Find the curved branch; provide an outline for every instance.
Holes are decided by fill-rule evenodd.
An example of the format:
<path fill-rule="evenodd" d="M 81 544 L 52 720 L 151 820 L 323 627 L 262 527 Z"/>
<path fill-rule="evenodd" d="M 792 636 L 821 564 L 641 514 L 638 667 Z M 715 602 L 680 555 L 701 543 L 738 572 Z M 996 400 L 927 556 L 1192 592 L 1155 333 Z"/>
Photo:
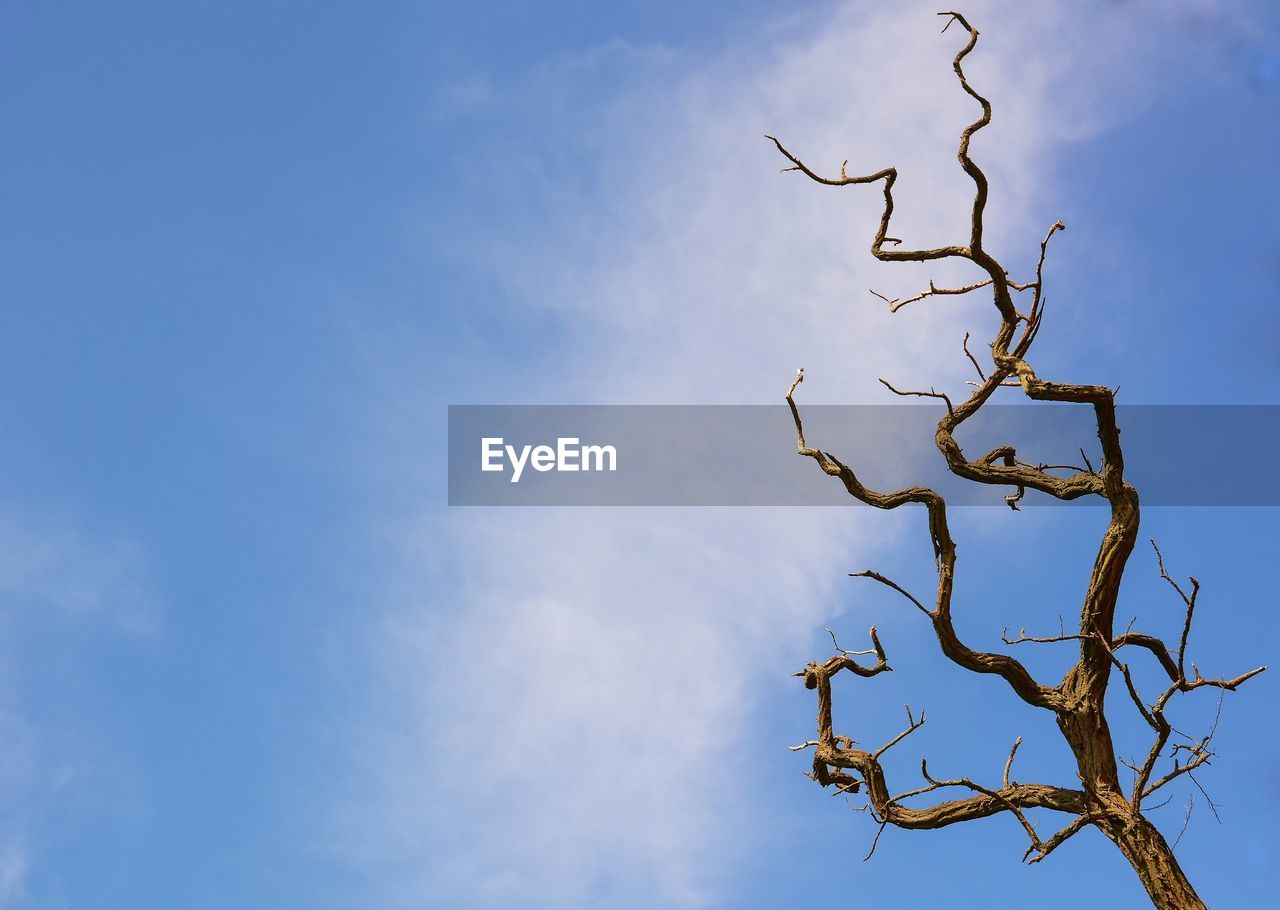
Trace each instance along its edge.
<path fill-rule="evenodd" d="M 956 548 L 948 527 L 945 501 L 935 490 L 920 486 L 906 488 L 889 493 L 880 493 L 866 488 L 851 469 L 829 453 L 809 447 L 806 442 L 800 412 L 794 400 L 794 391 L 803 379 L 802 368 L 785 395 L 796 425 L 798 453 L 814 459 L 825 472 L 840 479 L 849 493 L 863 503 L 890 511 L 906 504 L 920 504 L 926 507 L 931 538 L 937 563 L 938 586 L 934 609 L 930 611 L 900 587 L 875 573 L 860 573 L 860 577 L 871 577 L 894 588 L 906 596 L 929 615 L 942 651 L 949 659 L 968 670 L 1001 676 L 1023 700 L 1038 707 L 1054 709 L 1062 705 L 1058 689 L 1040 684 L 1019 661 L 1007 655 L 975 651 L 960 641 L 952 622 L 951 609 Z"/>
<path fill-rule="evenodd" d="M 818 747 L 817 759 L 827 766 L 854 771 L 866 787 L 870 804 L 882 819 L 896 827 L 913 830 L 936 829 L 1009 811 L 1020 816 L 1023 809 L 1044 808 L 1079 815 L 1087 811 L 1085 794 L 1078 790 L 1038 784 L 1014 784 L 995 790 L 985 788 L 969 779 L 935 780 L 927 777 L 928 786 L 894 798 L 887 787 L 883 769 L 872 753 L 833 743 Z M 924 808 L 913 808 L 900 805 L 901 800 L 949 787 L 961 787 L 976 791 L 976 795 L 963 799 L 949 800 Z"/>
<path fill-rule="evenodd" d="M 916 391 L 905 391 L 899 390 L 892 385 L 885 379 L 881 378 L 879 382 L 896 395 L 903 397 L 928 397 L 942 400 L 945 404 L 949 413 L 953 413 L 954 409 L 950 398 L 944 393 L 940 393 L 931 388 L 928 392 Z"/>
<path fill-rule="evenodd" d="M 775 136 L 765 135 L 792 164 L 786 171 L 799 171 L 817 183 L 836 187 L 871 183 L 883 180 L 884 205 L 878 229 L 871 247 L 872 256 L 882 261 L 928 261 L 954 257 L 969 258 L 968 249 L 955 245 L 923 250 L 884 249 L 886 243 L 897 245 L 901 243 L 899 239 L 887 236 L 894 207 L 892 189 L 897 177 L 897 170 L 891 167 L 863 176 L 848 177 L 842 164 L 840 178 L 827 178 L 818 174 L 791 152 Z"/>
<path fill-rule="evenodd" d="M 962 167 L 974 182 L 976 190 L 972 208 L 971 231 L 969 251 L 976 258 L 982 254 L 983 246 L 984 215 L 988 194 L 988 182 L 984 173 L 968 154 L 972 136 L 991 122 L 992 110 L 990 102 L 972 87 L 965 76 L 962 65 L 965 58 L 976 46 L 980 34 L 960 13 L 952 11 L 938 14 L 950 17 L 943 31 L 956 22 L 969 32 L 969 41 L 954 57 L 953 68 L 964 91 L 980 103 L 982 115 L 962 131 L 957 157 Z"/>
<path fill-rule="evenodd" d="M 1025 808 L 1048 808 L 1079 815 L 1086 811 L 1086 797 L 1081 791 L 1036 784 L 1009 784 L 1006 763 L 1005 782 L 999 790 L 986 789 L 967 778 L 939 782 L 928 776 L 927 768 L 922 762 L 922 771 L 930 786 L 896 796 L 890 795 L 879 758 L 925 723 L 924 713 L 917 722 L 907 708 L 908 728 L 874 752 L 855 749 L 853 739 L 833 734 L 831 679 L 844 668 L 868 678 L 890 669 L 873 627 L 871 636 L 878 659 L 873 667 L 862 667 L 844 655 L 838 655 L 821 664 L 811 663 L 802 672 L 806 688 L 817 690 L 819 706 L 817 722 L 818 740 L 795 748 L 815 747 L 812 776 L 822 787 L 835 786 L 837 793 L 858 792 L 865 785 L 871 808 L 883 823 L 909 829 L 936 828 L 1009 811 L 1015 814 L 1032 835 L 1034 844 L 1039 842 L 1021 810 Z M 945 787 L 963 787 L 976 791 L 976 795 L 965 799 L 945 801 L 927 808 L 911 808 L 901 805 L 902 800 Z"/>
<path fill-rule="evenodd" d="M 895 313 L 900 309 L 912 303 L 923 300 L 931 296 L 960 296 L 991 285 L 991 278 L 976 283 L 956 288 L 938 288 L 931 279 L 928 289 L 911 297 L 901 299 L 888 297 L 873 290 L 869 292 L 887 303 L 890 313 Z"/>

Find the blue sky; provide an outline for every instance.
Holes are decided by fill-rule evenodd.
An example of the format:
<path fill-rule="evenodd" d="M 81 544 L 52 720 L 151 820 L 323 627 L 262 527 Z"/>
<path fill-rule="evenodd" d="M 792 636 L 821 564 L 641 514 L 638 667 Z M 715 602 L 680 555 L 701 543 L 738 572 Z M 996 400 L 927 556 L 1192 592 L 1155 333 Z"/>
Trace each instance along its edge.
<path fill-rule="evenodd" d="M 803 363 L 808 401 L 879 401 L 878 374 L 940 385 L 963 379 L 962 331 L 989 332 L 995 315 L 979 300 L 887 315 L 862 289 L 911 293 L 931 276 L 867 262 L 876 195 L 826 192 L 785 176 L 760 134 L 776 131 L 823 163 L 901 167 L 901 226 L 924 243 L 962 227 L 966 188 L 954 166 L 954 136 L 973 111 L 947 73 L 955 42 L 923 4 L 614 4 L 8 3 L 0 13 L 4 166 L 0 174 L 0 787 L 0 907 L 759 907 L 853 896 L 885 906 L 978 905 L 994 879 L 1011 905 L 1072 906 L 1083 869 L 1122 906 L 1141 905 L 1133 875 L 1101 839 L 1086 833 L 1036 868 L 1019 867 L 1023 836 L 1007 818 L 935 833 L 888 832 L 866 865 L 872 825 L 808 783 L 787 744 L 807 739 L 813 705 L 787 673 L 826 651 L 824 625 L 855 642 L 877 621 L 898 673 L 839 693 L 852 735 L 867 742 L 896 734 L 903 701 L 929 708 L 930 727 L 904 745 L 895 774 L 908 775 L 922 750 L 938 770 L 994 775 L 1017 734 L 1027 777 L 1065 773 L 1056 733 L 987 681 L 952 672 L 921 625 L 883 592 L 854 588 L 844 573 L 872 564 L 923 591 L 931 566 L 914 517 L 771 510 L 449 510 L 444 504 L 445 406 L 450 403 L 774 402 Z M 1040 375 L 1121 386 L 1132 403 L 1276 403 L 1280 377 L 1275 147 L 1280 139 L 1280 21 L 1267 4 L 1194 3 L 1178 12 L 1137 0 L 1080 7 L 983 2 L 967 9 L 984 35 L 970 74 L 995 103 L 997 121 L 974 147 L 993 179 L 993 238 L 1011 267 L 1026 270 L 1047 224 L 1066 220 L 1050 269 L 1052 317 L 1036 347 Z M 1223 811 L 1221 827 L 1199 808 L 1179 849 L 1194 882 L 1215 906 L 1251 905 L 1280 886 L 1275 682 L 1265 675 L 1226 703 L 1219 760 L 1204 781 Z M 1100 512 L 982 510 L 957 518 L 965 630 L 994 639 L 1002 625 L 1051 626 L 1075 609 Z M 1205 583 L 1196 650 L 1206 671 L 1232 672 L 1275 659 L 1270 510 L 1154 509 L 1145 518 L 1175 572 Z M 1144 551 L 1135 556 L 1122 608 L 1167 635 L 1181 618 Z M 1188 794 L 1180 791 L 1160 821 L 1176 834 Z M 1185 722 L 1203 723 L 1215 704 L 1206 696 Z"/>

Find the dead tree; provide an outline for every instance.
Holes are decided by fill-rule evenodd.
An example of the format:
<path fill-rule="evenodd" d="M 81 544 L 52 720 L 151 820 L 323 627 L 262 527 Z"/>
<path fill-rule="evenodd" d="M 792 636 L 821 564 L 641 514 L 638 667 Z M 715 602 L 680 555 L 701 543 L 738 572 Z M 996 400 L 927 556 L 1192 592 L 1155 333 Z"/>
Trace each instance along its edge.
<path fill-rule="evenodd" d="M 927 297 L 988 290 L 1001 319 L 986 372 L 964 346 L 979 375 L 969 396 L 958 404 L 939 391 L 904 392 L 881 380 L 894 394 L 933 397 L 946 404 L 934 438 L 951 472 L 968 481 L 1013 489 L 1005 500 L 1014 510 L 1028 489 L 1065 501 L 1096 495 L 1108 503 L 1110 515 L 1083 599 L 1078 628 L 1055 636 L 1004 638 L 1005 643 L 1078 641 L 1079 658 L 1056 685 L 1039 681 L 1012 655 L 974 650 L 959 638 L 952 619 L 956 552 L 943 496 L 923 485 L 882 493 L 865 487 L 853 469 L 828 452 L 808 446 L 793 393 L 805 377 L 801 369 L 786 394 L 796 426 L 798 453 L 812 459 L 861 503 L 888 510 L 912 504 L 924 506 L 936 564 L 937 588 L 931 608 L 886 576 L 870 570 L 856 574 L 891 588 L 928 618 L 944 656 L 968 671 L 999 677 L 1024 703 L 1051 712 L 1076 762 L 1078 780 L 1065 787 L 1012 780 L 1011 769 L 1021 738 L 1012 746 L 999 784 L 986 785 L 973 778 L 936 779 L 922 760 L 922 786 L 895 794 L 887 782 L 880 758 L 924 723 L 907 712 L 908 728 L 879 749 L 866 752 L 832 729 L 832 679 L 842 672 L 868 678 L 890 669 L 874 626 L 869 651 L 839 653 L 798 673 L 818 699 L 817 739 L 794 748 L 815 750 L 811 776 L 819 784 L 843 793 L 864 792 L 879 828 L 932 829 L 1004 813 L 1011 814 L 1030 840 L 1024 861 L 1039 862 L 1076 833 L 1093 826 L 1116 845 L 1135 870 L 1155 906 L 1167 910 L 1204 907 L 1162 834 L 1143 814 L 1144 805 L 1159 790 L 1210 762 L 1213 731 L 1198 740 L 1176 732 L 1165 715 L 1174 697 L 1203 688 L 1233 690 L 1266 668 L 1261 667 L 1233 678 L 1206 679 L 1186 655 L 1200 585 L 1194 578 L 1186 589 L 1168 575 L 1156 549 L 1159 571 L 1182 600 L 1186 615 L 1176 648 L 1149 634 L 1115 629 L 1118 588 L 1139 533 L 1139 495 L 1126 478 L 1113 390 L 1104 386 L 1063 383 L 1038 378 L 1027 358 L 1045 313 L 1043 270 L 1049 241 L 1065 225 L 1054 223 L 1041 242 L 1034 280 L 1015 283 L 984 245 L 984 218 L 988 197 L 988 179 L 969 155 L 970 140 L 991 121 L 991 104 L 969 84 L 961 65 L 978 41 L 978 32 L 957 12 L 939 14 L 968 31 L 968 41 L 953 60 L 960 87 L 981 106 L 981 116 L 962 130 L 957 160 L 975 186 L 968 242 L 930 249 L 907 249 L 889 233 L 897 171 L 892 167 L 864 176 L 822 177 L 773 137 L 769 137 L 794 170 L 821 184 L 839 187 L 882 182 L 884 206 L 871 248 L 874 258 L 888 263 L 965 259 L 985 273 L 985 279 L 961 288 L 930 288 L 905 300 L 886 299 L 892 311 Z M 1030 400 L 1087 404 L 1095 414 L 1103 461 L 1097 466 L 1044 466 L 1022 461 L 1013 445 L 1002 445 L 973 460 L 962 450 L 953 434 L 1002 387 L 1019 387 Z M 1107 690 L 1117 672 L 1133 705 L 1154 734 L 1141 763 L 1118 760 L 1104 706 Z M 1124 655 L 1145 651 L 1167 677 L 1167 684 L 1151 704 L 1139 693 Z M 1054 834 L 1042 837 L 1027 815 L 1030 809 L 1054 810 L 1065 818 Z M 917 798 L 947 789 L 967 794 L 920 808 Z M 1156 765 L 1171 749 L 1172 766 L 1162 775 Z M 1118 765 L 1129 765 L 1133 783 L 1122 783 Z M 858 655 L 872 655 L 875 662 L 857 663 Z"/>

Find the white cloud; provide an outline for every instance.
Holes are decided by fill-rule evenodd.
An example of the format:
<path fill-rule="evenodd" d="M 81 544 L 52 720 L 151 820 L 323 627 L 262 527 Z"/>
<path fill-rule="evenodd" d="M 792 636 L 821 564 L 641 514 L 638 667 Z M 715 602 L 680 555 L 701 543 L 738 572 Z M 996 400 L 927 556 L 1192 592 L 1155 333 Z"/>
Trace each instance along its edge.
<path fill-rule="evenodd" d="M 521 513 L 495 529 L 486 522 L 464 521 L 450 525 L 459 558 L 454 569 L 465 581 L 456 607 L 466 612 L 423 626 L 412 608 L 394 627 L 390 677 L 423 690 L 414 711 L 395 718 L 407 726 L 391 742 L 387 803 L 408 856 L 424 850 L 433 856 L 429 890 L 440 901 L 504 902 L 517 889 L 530 903 L 563 906 L 605 888 L 614 907 L 626 904 L 612 889 L 637 874 L 678 904 L 696 896 L 706 837 L 740 812 L 714 784 L 716 769 L 742 737 L 759 666 L 794 656 L 831 599 L 834 576 L 806 570 L 813 562 L 830 565 L 842 547 L 833 539 L 815 539 L 803 513 L 782 509 L 736 515 L 695 510 L 631 511 L 628 518 L 594 509 L 567 514 Z M 437 547 L 435 534 L 426 534 L 419 546 Z M 767 567 L 767 580 L 749 566 Z M 433 613 L 439 602 L 419 605 Z"/>
<path fill-rule="evenodd" d="M 716 879 L 744 857 L 740 830 L 762 821 L 723 784 L 725 763 L 750 780 L 760 751 L 782 746 L 751 741 L 752 702 L 779 664 L 798 659 L 812 629 L 832 619 L 834 585 L 851 559 L 860 564 L 904 522 L 876 516 L 766 510 L 489 511 L 430 515 L 408 538 L 409 565 L 376 650 L 384 671 L 384 712 L 361 732 L 369 780 L 343 818 L 369 867 L 388 868 L 388 900 L 456 907 L 686 906 L 705 902 Z M 595 155 L 592 198 L 571 198 L 556 186 L 557 146 L 512 162 L 478 162 L 518 192 L 544 193 L 557 210 L 536 234 L 459 231 L 459 250 L 475 244 L 477 265 L 501 272 L 528 307 L 569 314 L 590 327 L 556 375 L 510 376 L 497 363 L 481 364 L 486 392 L 518 400 L 648 402 L 778 401 L 797 365 L 808 368 L 805 401 L 878 400 L 877 375 L 924 386 L 959 381 L 966 367 L 958 342 L 966 327 L 986 336 L 994 320 L 984 299 L 926 302 L 891 319 L 865 289 L 901 295 L 958 273 L 879 265 L 867 253 L 881 199 L 878 188 L 825 189 L 777 172 L 782 163 L 760 135 L 772 131 L 819 169 L 869 172 L 894 163 L 899 169 L 895 233 L 916 246 L 963 239 L 971 188 L 954 162 L 956 137 L 977 108 L 956 86 L 949 65 L 962 36 L 938 34 L 932 7 L 912 4 L 886 11 L 844 8 L 812 25 L 794 20 L 770 36 L 742 36 L 711 59 L 629 50 L 621 63 L 602 51 L 543 74 L 544 83 L 591 85 L 593 66 L 644 66 L 645 77 L 605 104 L 557 101 L 544 137 L 570 132 Z M 1147 100 L 1164 70 L 1134 76 L 1174 24 L 1117 10 L 1083 18 L 1060 6 L 980 5 L 967 12 L 985 34 L 967 69 L 996 106 L 996 123 L 975 142 L 974 152 L 992 179 L 991 244 L 1025 269 L 1046 226 L 1064 213 L 1037 210 L 1037 187 L 1052 177 L 1059 143 L 1086 137 Z M 864 619 L 848 617 L 849 634 L 863 634 Z"/>

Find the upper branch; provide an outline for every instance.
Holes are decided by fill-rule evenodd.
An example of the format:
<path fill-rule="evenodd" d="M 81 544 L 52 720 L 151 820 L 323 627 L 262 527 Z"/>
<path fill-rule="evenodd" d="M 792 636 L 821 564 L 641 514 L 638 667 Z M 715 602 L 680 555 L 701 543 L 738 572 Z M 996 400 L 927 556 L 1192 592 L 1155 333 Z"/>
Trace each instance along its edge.
<path fill-rule="evenodd" d="M 878 229 L 872 243 L 871 252 L 880 261 L 927 261 L 953 257 L 969 258 L 968 249 L 955 245 L 923 250 L 885 249 L 885 243 L 900 245 L 902 240 L 888 236 L 894 205 L 892 190 L 897 177 L 897 170 L 891 167 L 863 176 L 848 176 L 846 172 L 847 161 L 842 165 L 840 178 L 827 178 L 818 174 L 791 152 L 775 136 L 766 136 L 793 165 L 785 171 L 799 171 L 818 183 L 831 186 L 842 186 L 872 183 L 883 180 L 884 205 Z"/>
<path fill-rule="evenodd" d="M 976 47 L 979 33 L 960 13 L 952 11 L 938 14 L 950 17 L 943 29 L 944 33 L 952 23 L 958 23 L 969 32 L 969 40 L 953 59 L 953 68 L 965 92 L 980 103 L 982 115 L 962 131 L 957 157 L 962 167 L 974 182 L 976 190 L 972 208 L 971 233 L 969 248 L 971 256 L 978 257 L 983 253 L 984 214 L 988 195 L 988 182 L 986 176 L 969 155 L 970 142 L 974 134 L 991 122 L 992 110 L 990 102 L 972 87 L 965 76 L 962 64 L 966 56 Z"/>

